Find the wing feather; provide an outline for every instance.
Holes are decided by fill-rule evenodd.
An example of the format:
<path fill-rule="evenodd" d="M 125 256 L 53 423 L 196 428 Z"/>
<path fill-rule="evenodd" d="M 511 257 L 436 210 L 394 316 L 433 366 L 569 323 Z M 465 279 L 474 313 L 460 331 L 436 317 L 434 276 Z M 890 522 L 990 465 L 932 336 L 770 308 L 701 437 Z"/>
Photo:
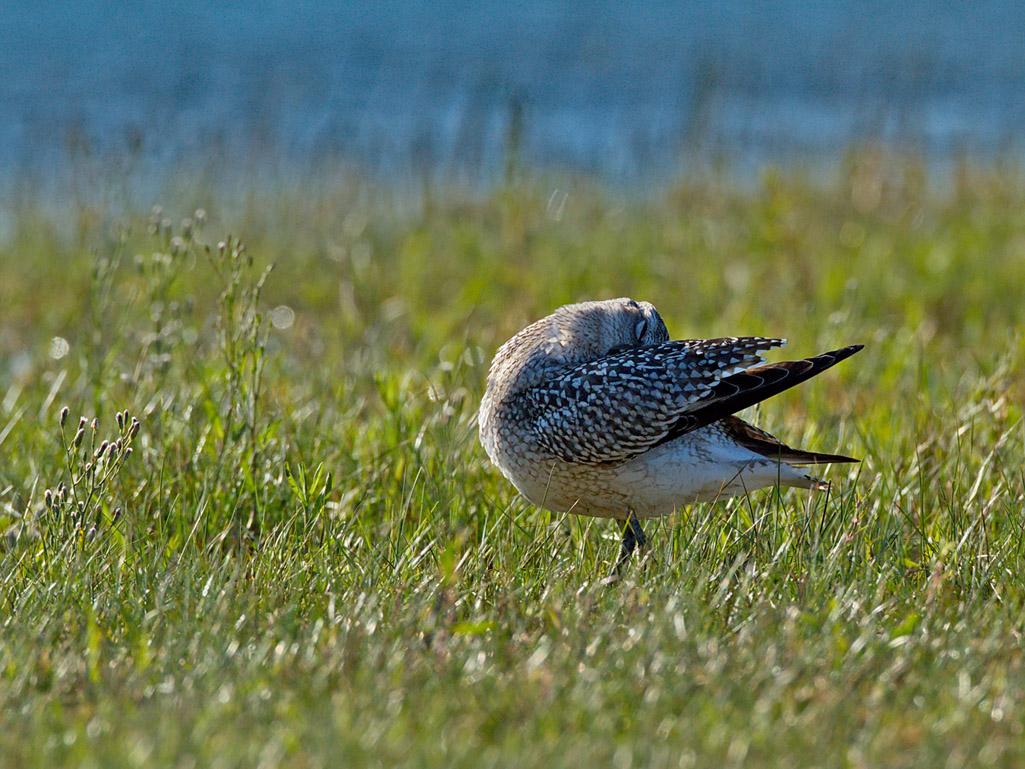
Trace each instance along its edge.
<path fill-rule="evenodd" d="M 862 349 L 864 345 L 853 345 L 805 359 L 760 365 L 724 378 L 714 385 L 712 394 L 695 407 L 681 411 L 677 420 L 655 445 L 673 440 L 692 430 L 719 420 L 803 382 L 849 357 Z"/>
<path fill-rule="evenodd" d="M 524 393 L 530 407 L 535 435 L 542 446 L 567 462 L 586 464 L 620 463 L 659 444 L 689 412 L 726 397 L 717 388 L 731 376 L 737 376 L 763 362 L 759 352 L 786 344 L 784 339 L 756 337 L 733 337 L 720 339 L 675 341 L 648 347 L 634 348 L 573 367 Z"/>

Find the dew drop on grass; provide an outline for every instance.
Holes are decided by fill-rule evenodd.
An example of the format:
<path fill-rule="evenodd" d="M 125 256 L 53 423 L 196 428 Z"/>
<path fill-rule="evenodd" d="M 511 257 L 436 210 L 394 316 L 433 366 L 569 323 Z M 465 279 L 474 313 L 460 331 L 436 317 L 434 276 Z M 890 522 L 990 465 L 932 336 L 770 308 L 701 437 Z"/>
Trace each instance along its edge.
<path fill-rule="evenodd" d="M 67 340 L 62 337 L 57 336 L 52 339 L 50 345 L 50 357 L 56 360 L 58 360 L 66 356 L 70 350 L 70 346 Z"/>
<path fill-rule="evenodd" d="M 290 328 L 293 324 L 295 319 L 295 313 L 290 307 L 283 305 L 279 305 L 272 310 L 271 317 L 271 322 L 275 328 L 283 330 Z"/>

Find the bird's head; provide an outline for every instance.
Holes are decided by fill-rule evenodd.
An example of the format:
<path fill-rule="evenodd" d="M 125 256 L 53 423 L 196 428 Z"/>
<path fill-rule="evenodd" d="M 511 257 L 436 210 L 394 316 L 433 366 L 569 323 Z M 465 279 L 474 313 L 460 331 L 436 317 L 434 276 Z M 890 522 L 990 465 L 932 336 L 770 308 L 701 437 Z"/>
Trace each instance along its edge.
<path fill-rule="evenodd" d="M 664 343 L 670 339 L 664 321 L 650 302 L 640 302 L 627 298 L 609 300 L 580 303 L 561 307 L 551 316 L 545 343 L 548 353 L 570 365 L 574 365 L 628 349 Z"/>
<path fill-rule="evenodd" d="M 511 393 L 533 386 L 554 372 L 628 349 L 664 343 L 670 339 L 664 322 L 652 304 L 624 298 L 587 302 L 562 306 L 550 315 L 532 324 L 517 334 L 500 348 L 493 361 L 489 375 L 489 383 Z"/>

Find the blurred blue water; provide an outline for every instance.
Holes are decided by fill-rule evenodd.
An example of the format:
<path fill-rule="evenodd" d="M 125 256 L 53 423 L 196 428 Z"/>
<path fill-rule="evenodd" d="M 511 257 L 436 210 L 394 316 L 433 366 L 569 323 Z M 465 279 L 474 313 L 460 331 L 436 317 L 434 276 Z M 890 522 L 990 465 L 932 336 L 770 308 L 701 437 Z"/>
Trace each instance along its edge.
<path fill-rule="evenodd" d="M 810 4 L 781 0 L 748 0 L 733 3 L 534 0 L 506 3 L 439 2 L 118 2 L 6 0 L 0 10 L 0 172 L 5 176 L 58 176 L 73 157 L 138 158 L 148 167 L 170 168 L 205 158 L 262 159 L 313 166 L 326 157 L 342 158 L 381 175 L 460 174 L 487 179 L 499 174 L 512 146 L 523 163 L 594 171 L 612 180 L 638 180 L 675 173 L 688 164 L 722 157 L 740 163 L 834 156 L 853 142 L 878 141 L 912 146 L 933 158 L 1020 150 L 1025 133 L 1025 3 L 852 0 Z"/>

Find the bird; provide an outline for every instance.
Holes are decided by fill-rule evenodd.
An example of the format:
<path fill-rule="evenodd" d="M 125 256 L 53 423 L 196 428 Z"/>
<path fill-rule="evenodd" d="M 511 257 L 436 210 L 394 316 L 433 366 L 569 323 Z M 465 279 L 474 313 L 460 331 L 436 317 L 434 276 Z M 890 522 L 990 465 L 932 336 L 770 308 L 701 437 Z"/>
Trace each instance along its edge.
<path fill-rule="evenodd" d="M 795 449 L 734 414 L 812 377 L 863 349 L 858 343 L 800 360 L 766 363 L 760 353 L 783 346 L 787 339 L 756 336 L 671 340 L 663 319 L 652 303 L 625 298 L 568 304 L 521 330 L 498 349 L 488 371 L 486 389 L 478 413 L 479 439 L 492 464 L 533 504 L 549 511 L 616 519 L 623 528 L 615 575 L 636 549 L 649 544 L 640 520 L 664 516 L 692 503 L 722 499 L 777 485 L 822 490 L 829 484 L 804 472 L 806 466 L 860 461 L 846 456 Z"/>

